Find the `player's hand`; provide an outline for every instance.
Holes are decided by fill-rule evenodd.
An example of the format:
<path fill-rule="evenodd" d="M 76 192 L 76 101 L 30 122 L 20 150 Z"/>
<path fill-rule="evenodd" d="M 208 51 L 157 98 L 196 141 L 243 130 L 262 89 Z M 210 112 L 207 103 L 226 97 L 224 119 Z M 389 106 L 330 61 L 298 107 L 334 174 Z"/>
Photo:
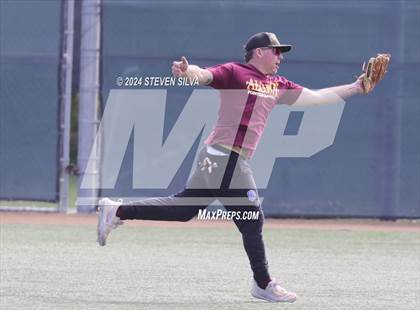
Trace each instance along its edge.
<path fill-rule="evenodd" d="M 188 68 L 188 64 L 189 66 L 187 59 L 183 56 L 182 56 L 180 61 L 174 61 L 172 67 L 172 74 L 176 77 L 181 77 L 185 76 L 185 74 Z"/>
<path fill-rule="evenodd" d="M 364 73 L 360 74 L 362 75 L 356 76 L 356 82 L 355 80 L 354 84 L 357 88 L 359 93 L 363 93 L 363 80 L 366 74 Z"/>

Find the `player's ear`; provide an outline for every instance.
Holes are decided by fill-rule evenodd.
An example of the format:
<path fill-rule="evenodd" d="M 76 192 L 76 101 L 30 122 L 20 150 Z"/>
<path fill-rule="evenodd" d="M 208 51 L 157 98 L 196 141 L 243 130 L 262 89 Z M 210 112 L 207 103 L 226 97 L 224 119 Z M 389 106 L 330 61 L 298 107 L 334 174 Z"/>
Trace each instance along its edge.
<path fill-rule="evenodd" d="M 263 54 L 263 52 L 261 48 L 256 48 L 254 51 L 255 56 L 258 56 L 256 57 L 261 58 Z"/>

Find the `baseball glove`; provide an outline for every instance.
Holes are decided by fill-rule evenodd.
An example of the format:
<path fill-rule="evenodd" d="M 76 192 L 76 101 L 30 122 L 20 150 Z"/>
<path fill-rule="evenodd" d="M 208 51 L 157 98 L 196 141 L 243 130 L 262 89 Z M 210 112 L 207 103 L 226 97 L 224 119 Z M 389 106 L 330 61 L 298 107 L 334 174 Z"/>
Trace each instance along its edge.
<path fill-rule="evenodd" d="M 364 73 L 361 77 L 361 83 L 364 94 L 367 94 L 373 90 L 374 88 L 384 76 L 387 71 L 387 68 L 391 58 L 391 54 L 377 54 L 377 56 L 370 59 L 367 65 L 363 64 L 363 68 L 362 69 Z"/>

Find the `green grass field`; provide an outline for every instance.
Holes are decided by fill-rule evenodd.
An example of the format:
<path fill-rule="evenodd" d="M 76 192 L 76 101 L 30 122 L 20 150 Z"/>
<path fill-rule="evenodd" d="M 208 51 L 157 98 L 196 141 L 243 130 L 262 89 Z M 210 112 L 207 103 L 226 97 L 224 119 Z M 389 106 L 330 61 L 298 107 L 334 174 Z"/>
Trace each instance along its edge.
<path fill-rule="evenodd" d="M 266 229 L 265 238 L 272 275 L 282 280 L 284 286 L 297 292 L 300 298 L 293 304 L 272 304 L 254 299 L 249 294 L 251 276 L 239 233 L 233 227 L 219 228 L 189 228 L 123 227 L 112 233 L 106 247 L 101 248 L 95 244 L 95 228 L 91 226 L 34 225 L 4 224 L 1 228 L 1 309 L 125 309 L 337 309 L 420 309 L 420 242 L 418 233 L 402 233 Z"/>

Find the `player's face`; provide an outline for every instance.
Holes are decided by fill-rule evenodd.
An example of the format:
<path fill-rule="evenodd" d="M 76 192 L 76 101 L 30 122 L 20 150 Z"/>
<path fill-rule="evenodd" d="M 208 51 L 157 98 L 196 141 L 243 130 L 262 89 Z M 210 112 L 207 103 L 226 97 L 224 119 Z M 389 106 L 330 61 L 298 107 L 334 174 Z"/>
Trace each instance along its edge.
<path fill-rule="evenodd" d="M 262 51 L 262 60 L 266 74 L 276 74 L 279 68 L 281 61 L 283 58 L 282 54 L 279 48 L 263 48 Z"/>

